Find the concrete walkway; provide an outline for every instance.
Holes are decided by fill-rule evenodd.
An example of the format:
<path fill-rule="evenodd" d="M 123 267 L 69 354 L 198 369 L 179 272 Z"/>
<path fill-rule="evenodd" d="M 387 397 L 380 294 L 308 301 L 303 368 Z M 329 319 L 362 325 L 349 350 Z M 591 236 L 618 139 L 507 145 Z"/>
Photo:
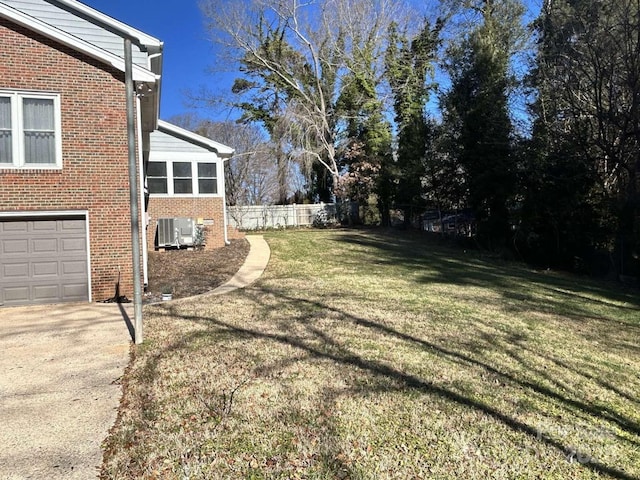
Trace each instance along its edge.
<path fill-rule="evenodd" d="M 101 444 L 115 421 L 122 391 L 118 381 L 128 364 L 131 339 L 126 321 L 133 316 L 129 305 L 105 304 L 75 304 L 4 308 L 0 310 L 0 479 L 72 479 L 85 480 L 97 477 L 102 460 Z"/>
<path fill-rule="evenodd" d="M 270 257 L 270 249 L 262 235 L 247 235 L 246 238 L 250 244 L 250 251 L 239 271 L 226 283 L 213 290 L 208 294 L 218 295 L 225 294 L 240 288 L 244 288 L 254 282 L 262 275 L 268 264 Z"/>

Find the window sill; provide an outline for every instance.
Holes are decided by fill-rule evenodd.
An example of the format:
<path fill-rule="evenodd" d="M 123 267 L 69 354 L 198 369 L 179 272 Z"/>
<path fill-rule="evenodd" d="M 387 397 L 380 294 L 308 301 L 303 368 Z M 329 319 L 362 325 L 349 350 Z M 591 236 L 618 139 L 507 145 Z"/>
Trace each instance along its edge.
<path fill-rule="evenodd" d="M 62 173 L 63 168 L 59 166 L 43 167 L 17 167 L 6 165 L 0 165 L 0 172 L 7 173 L 19 173 L 38 174 L 49 173 L 53 174 L 58 173 Z"/>
<path fill-rule="evenodd" d="M 223 196 L 219 194 L 166 194 L 150 193 L 149 196 L 151 198 L 219 198 Z"/>

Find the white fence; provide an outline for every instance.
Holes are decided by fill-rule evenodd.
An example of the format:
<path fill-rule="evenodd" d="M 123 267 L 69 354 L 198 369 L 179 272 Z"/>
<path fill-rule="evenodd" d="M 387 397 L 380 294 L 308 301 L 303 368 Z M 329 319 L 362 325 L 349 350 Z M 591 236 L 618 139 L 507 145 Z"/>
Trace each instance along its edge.
<path fill-rule="evenodd" d="M 229 225 L 242 230 L 256 230 L 272 228 L 283 228 L 301 226 L 310 226 L 315 224 L 324 224 L 336 222 L 336 204 L 320 204 L 245 206 L 235 206 L 227 207 Z"/>

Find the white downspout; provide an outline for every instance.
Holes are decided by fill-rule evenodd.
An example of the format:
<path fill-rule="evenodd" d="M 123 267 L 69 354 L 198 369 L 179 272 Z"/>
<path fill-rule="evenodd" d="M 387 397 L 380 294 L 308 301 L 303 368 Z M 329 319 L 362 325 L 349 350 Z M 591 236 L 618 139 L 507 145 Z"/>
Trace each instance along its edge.
<path fill-rule="evenodd" d="M 226 246 L 230 246 L 230 242 L 228 238 L 228 221 L 227 217 L 226 194 L 225 169 L 224 162 L 230 158 L 222 159 L 221 160 L 222 169 L 221 174 L 222 195 L 223 207 L 223 218 L 224 238 L 224 242 Z"/>
<path fill-rule="evenodd" d="M 141 233 L 143 268 L 143 281 L 145 288 L 148 284 L 148 256 L 147 237 L 148 215 L 145 206 L 145 184 L 143 163 L 144 161 L 144 146 L 142 134 L 141 115 L 141 105 L 140 98 L 136 95 L 136 109 L 137 113 L 136 124 L 139 149 L 138 150 L 139 187 L 140 203 L 142 211 L 142 220 Z"/>

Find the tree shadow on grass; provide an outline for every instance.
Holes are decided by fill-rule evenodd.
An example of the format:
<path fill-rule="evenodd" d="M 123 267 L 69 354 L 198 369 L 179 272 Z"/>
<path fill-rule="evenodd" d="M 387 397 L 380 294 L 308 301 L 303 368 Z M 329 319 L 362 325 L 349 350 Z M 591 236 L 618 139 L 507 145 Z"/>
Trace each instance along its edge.
<path fill-rule="evenodd" d="M 344 341 L 315 326 L 313 320 L 309 320 L 309 313 L 322 312 L 335 314 L 342 321 L 373 331 L 380 335 L 418 345 L 426 351 L 462 365 L 475 366 L 504 380 L 557 403 L 574 412 L 584 412 L 591 416 L 608 421 L 634 437 L 640 435 L 640 425 L 618 412 L 600 408 L 575 398 L 570 398 L 563 394 L 561 386 L 556 390 L 536 382 L 522 378 L 471 356 L 402 332 L 387 325 L 354 315 L 323 302 L 292 296 L 283 291 L 255 287 L 240 293 L 246 302 L 266 307 L 270 311 L 274 309 L 276 304 L 298 309 L 300 313 L 294 318 L 300 331 L 285 333 L 261 330 L 247 325 L 238 325 L 220 319 L 181 312 L 179 308 L 168 307 L 167 313 L 176 318 L 204 324 L 216 331 L 226 331 L 247 338 L 259 339 L 293 347 L 314 358 L 325 359 L 366 372 L 376 378 L 389 380 L 401 390 L 414 390 L 440 398 L 485 414 L 513 430 L 528 435 L 565 454 L 570 447 L 555 439 L 540 435 L 539 429 L 506 414 L 494 406 L 379 361 L 366 359 L 350 349 Z M 634 477 L 623 471 L 592 459 L 583 467 L 620 479 L 633 479 Z M 261 298 L 270 297 L 269 305 L 265 304 Z M 326 451 L 332 452 L 336 448 L 329 446 Z M 503 348 L 496 344 L 494 348 Z M 336 468 L 347 468 L 343 465 Z"/>
<path fill-rule="evenodd" d="M 465 344 L 471 352 L 475 344 L 481 341 L 493 348 L 498 348 L 519 364 L 527 371 L 534 372 L 539 376 L 546 379 L 550 384 L 554 384 L 562 391 L 572 390 L 558 378 L 535 363 L 526 360 L 523 354 L 527 353 L 532 357 L 550 363 L 563 370 L 573 372 L 605 389 L 613 392 L 629 401 L 640 405 L 640 396 L 634 396 L 602 378 L 606 375 L 598 375 L 576 365 L 572 365 L 542 349 L 534 349 L 526 344 L 524 336 L 508 335 L 505 344 L 500 345 L 493 336 L 483 332 L 480 338 L 474 338 L 474 342 L 469 342 Z M 477 319 L 475 320 L 487 328 L 493 328 L 492 324 L 488 321 Z M 635 433 L 640 433 L 637 426 Z"/>
<path fill-rule="evenodd" d="M 242 323 L 227 321 L 212 315 L 197 314 L 197 307 L 189 310 L 177 305 L 162 305 L 158 311 L 173 318 L 205 325 L 207 329 L 189 333 L 150 356 L 142 367 L 141 374 L 150 378 L 163 375 L 158 366 L 164 356 L 183 350 L 192 352 L 194 343 L 203 342 L 208 345 L 259 340 L 293 348 L 293 354 L 276 362 L 256 367 L 260 375 L 311 359 L 327 360 L 368 375 L 374 381 L 354 387 L 350 394 L 358 395 L 379 391 L 419 392 L 439 398 L 490 417 L 514 431 L 524 434 L 565 454 L 570 448 L 563 440 L 542 435 L 540 429 L 511 415 L 490 401 L 479 400 L 477 395 L 430 381 L 428 377 L 384 362 L 365 358 L 361 352 L 355 351 L 343 337 L 323 328 L 320 321 L 329 317 L 347 327 L 352 326 L 389 340 L 408 345 L 463 368 L 470 368 L 526 392 L 522 397 L 534 395 L 542 398 L 551 405 L 558 406 L 571 417 L 605 421 L 621 432 L 617 440 L 637 447 L 640 425 L 631 417 L 616 409 L 615 405 L 595 403 L 568 391 L 570 386 L 542 369 L 534 359 L 549 362 L 638 405 L 638 398 L 612 385 L 596 372 L 570 364 L 548 352 L 531 349 L 516 332 L 505 328 L 500 339 L 489 334 L 474 339 L 476 345 L 482 344 L 487 351 L 497 351 L 519 366 L 519 372 L 504 362 L 496 363 L 482 355 L 482 351 L 458 342 L 430 341 L 384 322 L 351 313 L 335 306 L 334 299 L 314 298 L 314 291 L 294 295 L 288 290 L 255 286 L 235 294 L 270 322 L 268 329 L 253 326 L 250 318 Z M 639 300 L 625 292 L 613 294 L 596 283 L 580 284 L 578 279 L 530 272 L 523 268 L 502 264 L 496 259 L 468 258 L 442 247 L 426 247 L 417 238 L 356 232 L 336 234 L 334 238 L 341 242 L 358 243 L 366 247 L 354 266 L 363 259 L 377 265 L 401 265 L 417 274 L 418 281 L 493 289 L 512 303 L 514 311 L 522 312 L 540 300 L 523 289 L 532 284 L 553 296 L 549 308 L 559 314 L 585 318 L 592 310 L 580 305 L 589 302 L 597 307 L 619 309 L 633 315 Z M 327 434 L 322 437 L 321 470 L 330 476 L 358 474 L 340 456 L 337 426 L 329 421 Z M 604 462 L 592 460 L 583 467 L 620 479 L 637 478 Z M 349 395 L 349 390 L 332 390 L 330 386 L 315 400 L 319 410 L 332 408 L 340 395 Z M 162 407 L 150 397 L 142 415 L 151 423 Z M 604 315 L 590 320 L 597 320 L 604 329 L 609 321 Z M 625 328 L 638 329 L 639 325 L 631 320 L 623 322 Z M 485 331 L 497 327 L 490 322 L 484 321 Z M 355 292 L 345 292 L 344 299 L 353 298 Z M 483 320 L 474 318 L 474 324 L 482 324 Z M 481 388 L 492 389 L 485 381 Z M 281 314 L 283 308 L 293 313 Z M 295 404 L 285 407 L 295 411 Z"/>
<path fill-rule="evenodd" d="M 640 346 L 615 338 L 617 330 L 624 329 L 628 338 L 640 338 L 640 296 L 636 291 L 619 285 L 566 274 L 533 271 L 521 265 L 489 257 L 485 259 L 476 252 L 464 254 L 458 249 L 442 245 L 432 239 L 417 233 L 377 231 L 348 231 L 335 234 L 331 239 L 336 242 L 364 246 L 363 252 L 356 254 L 356 263 L 365 268 L 370 263 L 402 266 L 403 271 L 415 271 L 412 279 L 418 283 L 451 285 L 453 289 L 449 295 L 455 298 L 459 291 L 462 304 L 473 299 L 472 292 L 463 289 L 467 287 L 477 287 L 483 291 L 490 291 L 500 296 L 504 301 L 497 306 L 506 313 L 523 314 L 529 319 L 541 318 L 540 315 L 551 315 L 554 320 L 570 322 L 577 327 L 576 333 L 593 344 L 604 343 L 611 349 L 619 351 L 621 355 L 640 353 Z M 588 322 L 588 328 L 581 327 Z"/>
<path fill-rule="evenodd" d="M 339 314 L 341 318 L 350 322 L 398 339 L 416 344 L 431 352 L 436 352 L 440 355 L 449 358 L 453 358 L 461 364 L 474 365 L 521 386 L 558 401 L 577 410 L 587 412 L 592 415 L 601 416 L 616 424 L 621 428 L 635 435 L 640 435 L 640 425 L 625 417 L 604 407 L 595 407 L 589 404 L 569 398 L 541 385 L 519 378 L 512 374 L 504 372 L 485 362 L 476 359 L 470 356 L 402 332 L 389 326 L 350 314 L 324 303 L 286 295 L 281 292 L 278 296 L 282 301 L 298 305 L 303 304 L 309 304 L 326 312 L 334 312 Z M 511 348 L 507 349 L 496 341 L 495 337 L 485 334 L 485 339 L 493 350 L 499 350 L 508 354 L 524 366 L 527 371 L 536 371 L 535 365 L 528 362 L 514 353 L 516 349 Z M 315 327 L 309 326 L 310 331 L 344 358 L 349 358 L 349 352 L 341 343 Z M 576 371 L 575 368 L 563 363 L 563 368 L 573 371 L 590 380 L 595 376 L 582 372 Z M 620 392 L 620 394 L 629 400 L 638 403 L 639 399 Z M 541 352 L 528 349 L 534 356 L 540 356 Z M 275 290 L 266 290 L 273 294 Z M 563 389 L 568 390 L 562 385 L 558 385 Z M 488 326 L 488 322 L 483 323 Z"/>
<path fill-rule="evenodd" d="M 638 291 L 621 285 L 568 274 L 530 270 L 523 264 L 501 260 L 494 255 L 484 255 L 480 252 L 474 251 L 464 253 L 459 249 L 444 245 L 427 236 L 414 233 L 381 231 L 377 232 L 367 231 L 363 232 L 353 231 L 336 233 L 331 239 L 337 242 L 366 247 L 369 251 L 364 254 L 360 260 L 368 260 L 372 263 L 387 265 L 400 265 L 407 269 L 421 272 L 424 276 L 419 280 L 425 283 L 440 283 L 462 286 L 466 285 L 492 288 L 502 291 L 507 295 L 511 293 L 516 298 L 523 293 L 517 290 L 523 285 L 537 285 L 561 298 L 554 300 L 554 306 L 561 308 L 563 301 L 571 300 L 572 307 L 579 306 L 579 302 L 598 304 L 608 307 L 636 312 L 640 318 L 640 296 Z M 585 293 L 602 297 L 598 299 L 585 295 Z"/>

